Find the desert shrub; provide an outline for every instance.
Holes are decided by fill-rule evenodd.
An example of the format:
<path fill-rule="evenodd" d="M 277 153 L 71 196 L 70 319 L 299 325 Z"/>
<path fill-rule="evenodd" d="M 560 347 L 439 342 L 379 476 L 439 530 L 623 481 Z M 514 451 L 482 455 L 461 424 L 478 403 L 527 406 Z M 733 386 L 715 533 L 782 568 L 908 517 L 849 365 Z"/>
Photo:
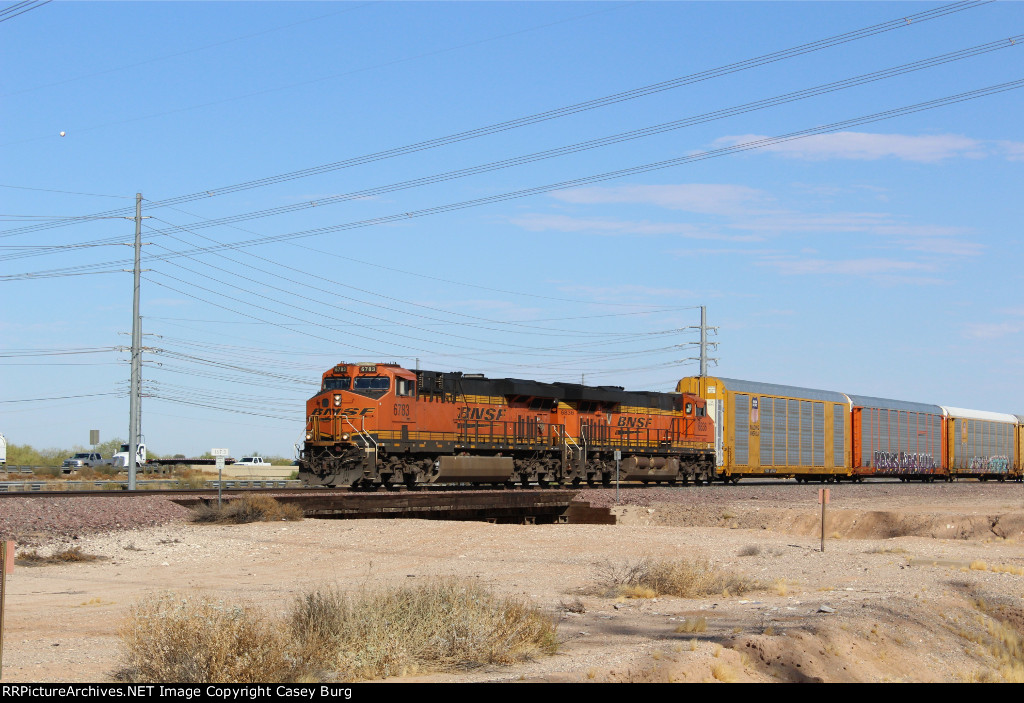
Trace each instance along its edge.
<path fill-rule="evenodd" d="M 201 471 L 197 471 L 190 469 L 185 469 L 178 478 L 179 486 L 189 489 L 202 489 L 206 487 L 207 477 Z"/>
<path fill-rule="evenodd" d="M 324 678 L 373 679 L 419 671 L 444 671 L 487 664 L 507 664 L 538 653 L 553 653 L 557 646 L 553 619 L 519 600 L 498 598 L 477 584 L 445 579 L 416 587 L 365 589 L 351 595 L 330 587 L 309 591 L 296 598 L 288 614 L 280 620 L 253 608 L 228 605 L 208 598 L 167 594 L 134 606 L 120 631 L 122 659 L 116 678 L 129 682 L 238 683 L 311 681 Z"/>
<path fill-rule="evenodd" d="M 29 550 L 20 552 L 16 558 L 16 563 L 32 566 L 37 565 L 54 564 L 76 562 L 89 562 L 99 560 L 99 556 L 85 553 L 78 547 L 72 547 L 67 549 L 47 555 L 43 555 L 35 550 Z"/>
<path fill-rule="evenodd" d="M 693 617 L 691 618 L 685 618 L 685 620 L 675 628 L 675 633 L 702 633 L 707 631 L 707 621 L 705 617 Z"/>
<path fill-rule="evenodd" d="M 219 507 L 214 503 L 200 505 L 193 509 L 191 517 L 193 522 L 206 523 L 230 523 L 239 524 L 263 521 L 297 521 L 303 519 L 304 513 L 298 505 L 290 503 L 281 503 L 272 497 L 262 494 L 247 494 L 224 503 Z"/>
<path fill-rule="evenodd" d="M 296 600 L 290 616 L 290 627 L 296 639 L 304 643 L 303 658 L 325 669 L 336 670 L 344 679 L 371 679 L 423 671 L 446 671 L 489 664 L 507 664 L 539 653 L 553 653 L 557 647 L 554 619 L 520 600 L 499 598 L 477 584 L 453 579 L 440 579 L 414 587 L 363 590 L 348 596 L 335 589 L 322 589 L 306 593 Z"/>
<path fill-rule="evenodd" d="M 291 682 L 307 673 L 293 652 L 285 632 L 260 612 L 247 608 L 228 605 L 203 597 L 167 594 L 134 606 L 121 630 L 122 667 L 115 677 L 126 682 L 234 683 Z"/>
<path fill-rule="evenodd" d="M 666 595 L 695 598 L 716 594 L 738 595 L 763 588 L 763 584 L 734 572 L 716 567 L 706 560 L 698 559 L 660 560 L 644 559 L 639 561 L 616 564 L 601 565 L 596 591 L 604 595 L 639 598 Z"/>
<path fill-rule="evenodd" d="M 738 555 L 742 557 L 751 556 L 756 556 L 760 554 L 761 550 L 760 546 L 754 545 L 749 545 L 744 547 L 739 551 Z"/>

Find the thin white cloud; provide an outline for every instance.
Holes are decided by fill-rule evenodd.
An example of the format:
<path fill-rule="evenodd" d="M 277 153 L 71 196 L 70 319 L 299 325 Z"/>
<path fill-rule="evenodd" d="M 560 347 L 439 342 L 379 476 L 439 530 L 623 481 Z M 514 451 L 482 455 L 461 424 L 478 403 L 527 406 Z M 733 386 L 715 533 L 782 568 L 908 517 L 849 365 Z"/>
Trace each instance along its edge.
<path fill-rule="evenodd" d="M 1024 324 L 1016 323 L 1004 322 L 1002 323 L 975 323 L 969 324 L 965 330 L 965 335 L 970 338 L 990 340 L 1002 338 L 1011 335 L 1019 333 L 1024 330 Z"/>
<path fill-rule="evenodd" d="M 688 249 L 670 250 L 665 253 L 675 256 L 685 257 L 689 258 L 699 256 L 737 255 L 758 256 L 777 256 L 783 253 L 778 249 L 759 249 L 737 248 L 702 248 L 694 249 L 686 248 Z"/>
<path fill-rule="evenodd" d="M 678 301 L 686 301 L 698 305 L 701 298 L 716 294 L 712 292 L 683 289 L 624 284 L 622 285 L 594 286 L 571 285 L 560 286 L 559 290 L 565 294 L 569 294 L 592 297 L 596 302 L 639 303 L 649 305 L 673 305 L 669 301 L 677 301 L 673 304 L 678 305 Z"/>
<path fill-rule="evenodd" d="M 577 232 L 609 236 L 632 235 L 674 235 L 692 239 L 700 239 L 730 241 L 757 241 L 761 238 L 754 235 L 734 235 L 722 234 L 704 227 L 683 223 L 618 220 L 607 218 L 582 218 L 563 215 L 551 215 L 531 214 L 512 219 L 512 223 L 534 232 L 550 231 Z"/>
<path fill-rule="evenodd" d="M 1014 161 L 1019 161 L 1024 160 L 1024 142 L 1000 141 L 998 144 L 1005 154 L 1007 159 Z"/>
<path fill-rule="evenodd" d="M 918 239 L 901 240 L 897 242 L 902 248 L 912 251 L 919 251 L 939 256 L 952 257 L 980 256 L 987 247 L 979 243 L 952 238 L 936 237 L 923 237 Z"/>
<path fill-rule="evenodd" d="M 759 265 L 776 268 L 780 273 L 792 275 L 822 274 L 829 275 L 875 276 L 922 272 L 934 272 L 937 267 L 933 264 L 921 262 L 886 258 L 866 258 L 839 260 L 814 259 L 792 259 L 762 260 Z"/>
<path fill-rule="evenodd" d="M 932 163 L 953 158 L 982 158 L 989 154 L 984 142 L 959 135 L 922 135 L 884 134 L 853 132 L 839 132 L 832 134 L 818 135 L 763 147 L 757 151 L 773 152 L 791 158 L 810 160 L 843 159 L 858 160 L 876 160 L 884 158 L 895 158 L 917 162 Z M 764 135 L 747 134 L 725 136 L 715 141 L 715 147 L 729 146 L 768 138 Z"/>
<path fill-rule="evenodd" d="M 744 186 L 725 184 L 671 184 L 667 185 L 636 185 L 613 187 L 600 187 L 582 188 L 556 192 L 552 196 L 565 202 L 577 204 L 639 204 L 654 205 L 665 208 L 703 214 L 716 214 L 733 215 L 751 206 L 768 200 L 768 196 L 761 191 Z"/>

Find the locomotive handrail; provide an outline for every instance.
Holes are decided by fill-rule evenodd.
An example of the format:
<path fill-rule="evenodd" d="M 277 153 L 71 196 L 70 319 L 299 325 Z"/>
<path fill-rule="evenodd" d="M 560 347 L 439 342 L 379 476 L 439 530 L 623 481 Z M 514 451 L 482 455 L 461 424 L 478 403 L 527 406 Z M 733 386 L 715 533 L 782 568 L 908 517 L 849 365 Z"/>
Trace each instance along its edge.
<path fill-rule="evenodd" d="M 552 429 L 561 428 L 561 433 L 558 437 L 562 440 L 563 444 L 570 444 L 578 450 L 582 451 L 582 447 L 578 444 L 575 441 L 568 432 L 564 425 L 552 425 Z"/>
<path fill-rule="evenodd" d="M 373 438 L 371 434 L 365 431 L 365 429 L 356 428 L 351 422 L 345 414 L 340 416 L 353 430 L 360 438 L 362 438 L 368 447 L 372 446 L 373 451 L 377 453 L 378 443 Z M 362 422 L 366 422 L 364 418 Z"/>

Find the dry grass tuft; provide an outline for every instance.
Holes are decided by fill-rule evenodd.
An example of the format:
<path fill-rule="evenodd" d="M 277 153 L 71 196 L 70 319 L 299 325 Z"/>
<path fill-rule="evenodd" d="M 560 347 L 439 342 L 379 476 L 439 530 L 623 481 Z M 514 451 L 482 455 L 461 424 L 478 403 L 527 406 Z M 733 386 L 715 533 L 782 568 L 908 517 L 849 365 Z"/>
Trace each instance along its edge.
<path fill-rule="evenodd" d="M 749 545 L 739 550 L 738 556 L 742 557 L 751 556 L 758 556 L 761 552 L 761 548 L 756 545 Z"/>
<path fill-rule="evenodd" d="M 254 522 L 279 521 L 295 521 L 302 520 L 304 516 L 302 509 L 293 503 L 282 503 L 270 496 L 263 494 L 247 494 L 229 501 L 219 507 L 212 503 L 199 506 L 192 510 L 191 521 L 199 523 L 222 523 L 240 524 Z"/>
<path fill-rule="evenodd" d="M 289 626 L 297 639 L 305 643 L 307 659 L 316 659 L 322 667 L 338 671 L 345 679 L 373 679 L 424 671 L 448 671 L 490 664 L 507 664 L 539 654 L 552 654 L 558 649 L 553 618 L 520 600 L 498 598 L 477 584 L 451 579 L 442 579 L 415 587 L 365 590 L 349 597 L 335 589 L 323 589 L 307 593 L 295 601 Z"/>
<path fill-rule="evenodd" d="M 969 568 L 971 570 L 977 570 L 984 571 L 988 568 L 986 563 L 982 560 L 975 560 L 970 563 Z"/>
<path fill-rule="evenodd" d="M 115 677 L 128 683 L 147 682 L 222 683 L 293 682 L 307 674 L 307 668 L 295 657 L 284 630 L 258 612 L 248 608 L 227 605 L 207 598 L 166 594 L 161 597 L 138 604 L 131 611 L 120 631 L 123 665 Z"/>
<path fill-rule="evenodd" d="M 689 598 L 695 598 L 718 594 L 738 595 L 764 587 L 759 582 L 731 571 L 721 569 L 702 559 L 688 560 L 662 560 L 644 559 L 637 562 L 616 564 L 607 562 L 599 566 L 599 581 L 595 589 L 600 595 L 626 597 L 652 597 L 667 595 Z"/>
<path fill-rule="evenodd" d="M 1005 618 L 1001 607 L 990 607 L 984 601 L 979 599 L 973 604 L 982 614 L 981 623 L 987 632 L 988 637 L 964 637 L 987 647 L 988 651 L 996 660 L 998 673 L 1004 681 L 1012 683 L 1024 683 L 1024 636 L 1014 625 L 1012 621 Z M 987 680 L 995 680 L 994 675 Z"/>
<path fill-rule="evenodd" d="M 299 596 L 282 620 L 252 608 L 228 605 L 206 598 L 168 594 L 135 606 L 121 629 L 123 665 L 116 678 L 127 682 L 238 683 L 373 679 L 425 671 L 447 671 L 490 664 L 507 664 L 537 654 L 551 654 L 558 648 L 554 620 L 521 600 L 497 598 L 478 585 L 447 578 L 415 587 L 365 590 L 349 595 L 337 589 L 318 589 Z"/>
<path fill-rule="evenodd" d="M 586 609 L 585 605 L 581 599 L 577 597 L 569 601 L 564 600 L 560 602 L 560 610 L 564 612 L 579 614 L 586 614 Z"/>
<path fill-rule="evenodd" d="M 90 562 L 100 560 L 104 558 L 97 555 L 83 553 L 79 547 L 72 547 L 59 552 L 46 556 L 39 554 L 36 550 L 24 551 L 18 554 L 16 558 L 16 564 L 28 566 L 38 566 L 50 564 L 54 564 L 84 562 Z"/>
<path fill-rule="evenodd" d="M 675 629 L 675 633 L 702 633 L 707 631 L 707 619 L 704 617 L 696 617 L 694 618 L 687 618 L 679 625 Z"/>
<path fill-rule="evenodd" d="M 735 668 L 724 662 L 716 662 L 711 669 L 712 676 L 716 679 L 725 683 L 733 683 L 739 680 L 738 674 Z"/>

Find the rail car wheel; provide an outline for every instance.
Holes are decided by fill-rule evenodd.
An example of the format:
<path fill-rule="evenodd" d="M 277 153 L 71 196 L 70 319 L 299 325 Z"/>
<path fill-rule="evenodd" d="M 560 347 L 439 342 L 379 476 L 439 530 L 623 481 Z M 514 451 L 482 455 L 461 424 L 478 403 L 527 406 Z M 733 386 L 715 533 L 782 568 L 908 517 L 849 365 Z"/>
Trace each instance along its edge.
<path fill-rule="evenodd" d="M 734 485 L 738 484 L 740 482 L 741 478 L 742 477 L 737 476 L 733 476 L 729 478 L 729 481 Z"/>

